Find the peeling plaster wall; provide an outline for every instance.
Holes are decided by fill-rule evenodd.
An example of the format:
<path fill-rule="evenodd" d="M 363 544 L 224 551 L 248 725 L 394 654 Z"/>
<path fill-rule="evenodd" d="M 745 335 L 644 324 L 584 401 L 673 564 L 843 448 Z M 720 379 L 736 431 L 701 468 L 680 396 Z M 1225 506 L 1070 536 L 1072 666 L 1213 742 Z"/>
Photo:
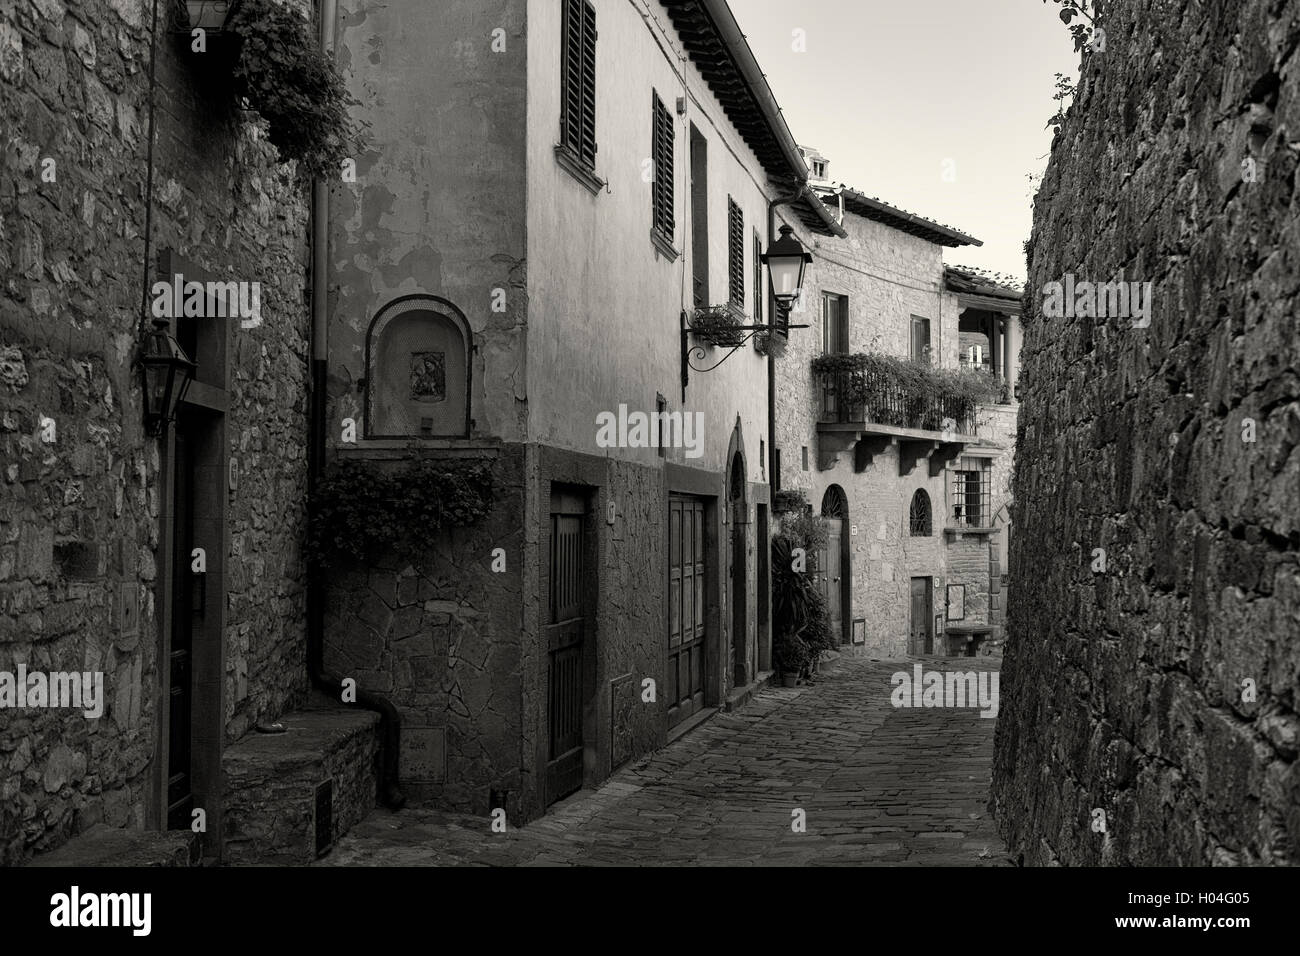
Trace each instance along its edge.
<path fill-rule="evenodd" d="M 524 439 L 526 289 L 525 284 L 525 40 L 524 0 L 464 0 L 378 5 L 358 0 L 341 0 L 338 13 L 335 59 L 359 105 L 354 115 L 370 124 L 370 148 L 356 158 L 357 183 L 335 182 L 330 191 L 329 344 L 330 442 L 338 444 L 342 418 L 353 417 L 361 434 L 366 330 L 380 309 L 402 295 L 420 293 L 445 297 L 464 313 L 474 334 L 472 413 L 473 435 L 516 442 Z M 504 30 L 505 52 L 492 52 L 493 30 Z M 504 303 L 504 311 L 493 311 L 494 301 Z"/>

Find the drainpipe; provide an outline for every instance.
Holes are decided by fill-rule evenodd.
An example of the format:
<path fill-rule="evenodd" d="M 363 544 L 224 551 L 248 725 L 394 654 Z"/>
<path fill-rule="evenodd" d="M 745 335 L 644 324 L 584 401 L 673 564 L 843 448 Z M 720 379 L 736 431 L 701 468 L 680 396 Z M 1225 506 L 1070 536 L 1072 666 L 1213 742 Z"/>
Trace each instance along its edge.
<path fill-rule="evenodd" d="M 325 464 L 327 399 L 326 385 L 328 363 L 326 289 L 328 234 L 328 189 L 323 179 L 315 178 L 312 185 L 311 284 L 312 321 L 311 326 L 311 374 L 309 420 L 308 516 L 310 520 L 316 492 Z M 407 802 L 399 778 L 401 716 L 394 704 L 383 696 L 357 688 L 357 705 L 380 714 L 380 800 L 388 808 L 399 809 Z M 324 626 L 325 580 L 321 569 L 309 564 L 306 597 L 307 621 L 307 669 L 313 685 L 332 697 L 339 694 L 342 680 L 324 669 Z M 329 56 L 333 51 L 337 0 L 321 0 L 319 7 L 321 16 L 320 37 L 322 52 Z"/>

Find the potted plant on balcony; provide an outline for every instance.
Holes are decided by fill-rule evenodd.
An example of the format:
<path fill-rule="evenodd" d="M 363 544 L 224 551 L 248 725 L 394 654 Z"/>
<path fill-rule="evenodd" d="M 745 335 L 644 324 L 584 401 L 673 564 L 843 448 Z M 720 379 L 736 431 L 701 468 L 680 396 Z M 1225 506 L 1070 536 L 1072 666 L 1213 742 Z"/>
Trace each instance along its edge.
<path fill-rule="evenodd" d="M 747 333 L 737 327 L 742 324 L 740 316 L 734 306 L 729 303 L 696 309 L 691 315 L 690 328 L 693 335 L 699 340 L 709 345 L 721 347 L 733 347 L 742 344 Z"/>

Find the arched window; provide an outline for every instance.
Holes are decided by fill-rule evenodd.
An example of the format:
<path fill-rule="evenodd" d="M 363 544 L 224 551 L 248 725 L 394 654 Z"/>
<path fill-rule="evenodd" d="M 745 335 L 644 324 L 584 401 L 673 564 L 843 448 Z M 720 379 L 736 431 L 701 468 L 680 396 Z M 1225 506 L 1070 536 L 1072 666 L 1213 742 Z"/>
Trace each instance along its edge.
<path fill-rule="evenodd" d="M 432 295 L 411 295 L 395 300 L 378 313 L 369 328 L 366 344 L 366 438 L 424 437 L 469 437 L 472 333 L 464 316 L 451 302 Z"/>
<path fill-rule="evenodd" d="M 821 504 L 821 513 L 823 517 L 844 519 L 848 517 L 847 496 L 839 485 L 829 485 L 825 492 Z"/>
<path fill-rule="evenodd" d="M 926 491 L 922 489 L 918 489 L 912 498 L 909 517 L 910 536 L 929 536 L 933 535 L 932 526 L 932 511 L 930 499 Z"/>

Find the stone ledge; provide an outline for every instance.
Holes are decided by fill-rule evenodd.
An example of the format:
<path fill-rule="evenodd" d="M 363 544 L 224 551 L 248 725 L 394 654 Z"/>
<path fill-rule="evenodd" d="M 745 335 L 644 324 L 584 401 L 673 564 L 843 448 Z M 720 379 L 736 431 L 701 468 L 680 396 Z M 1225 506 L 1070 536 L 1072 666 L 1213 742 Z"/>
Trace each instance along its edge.
<path fill-rule="evenodd" d="M 378 714 L 358 707 L 317 699 L 309 708 L 283 716 L 279 722 L 287 728 L 285 734 L 250 733 L 229 747 L 223 755 L 224 803 L 223 862 L 233 864 L 269 863 L 287 865 L 306 864 L 317 858 L 316 827 L 316 787 L 332 780 L 331 823 L 324 842 L 330 846 L 375 807 L 378 784 Z"/>
<path fill-rule="evenodd" d="M 201 836 L 188 830 L 157 831 L 134 829 L 120 829 L 97 824 L 55 850 L 32 859 L 27 865 L 34 867 L 89 867 L 112 866 L 143 867 L 186 867 L 200 865 Z"/>

